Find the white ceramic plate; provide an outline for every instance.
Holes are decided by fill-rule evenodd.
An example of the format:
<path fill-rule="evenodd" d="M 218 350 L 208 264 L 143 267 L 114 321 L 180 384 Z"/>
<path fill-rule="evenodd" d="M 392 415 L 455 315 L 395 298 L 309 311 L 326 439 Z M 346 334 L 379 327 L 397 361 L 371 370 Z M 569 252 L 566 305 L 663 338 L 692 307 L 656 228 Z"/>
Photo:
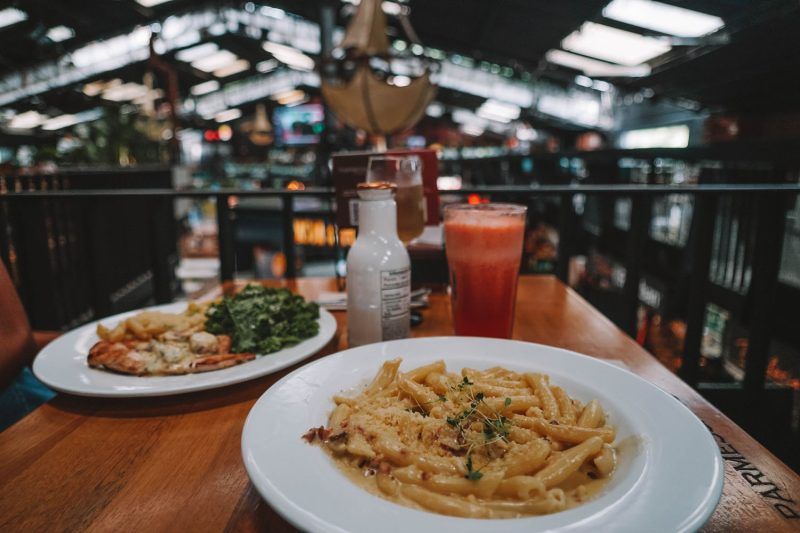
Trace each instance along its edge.
<path fill-rule="evenodd" d="M 485 338 L 443 337 L 404 340 L 370 345 L 340 352 L 309 364 L 289 374 L 270 388 L 255 404 L 246 420 L 241 443 L 246 470 L 258 491 L 277 512 L 300 529 L 312 532 L 473 532 L 550 531 L 680 532 L 697 530 L 709 517 L 720 498 L 723 480 L 723 463 L 715 442 L 703 424 L 678 400 L 633 374 L 608 363 L 576 353 L 537 344 Z M 618 442 L 629 442 L 619 452 L 619 467 L 610 481 L 597 498 L 576 508 L 550 515 L 506 520 L 486 520 L 455 518 L 411 509 L 374 496 L 351 482 L 333 464 L 320 447 L 307 444 L 300 438 L 309 428 L 325 424 L 332 409 L 331 395 L 367 384 L 384 360 L 403 357 L 401 371 L 443 358 L 451 371 L 467 366 L 480 369 L 500 365 L 513 370 L 546 372 L 572 395 L 583 401 L 599 398 L 618 431 Z"/>
<path fill-rule="evenodd" d="M 320 309 L 320 331 L 317 335 L 296 345 L 233 367 L 209 372 L 176 376 L 153 376 L 143 377 L 126 375 L 90 368 L 86 361 L 88 352 L 92 345 L 99 340 L 95 332 L 97 322 L 90 323 L 65 334 L 46 346 L 37 356 L 33 365 L 34 374 L 44 383 L 55 390 L 83 396 L 114 397 L 159 396 L 178 394 L 221 387 L 245 381 L 269 374 L 292 365 L 314 354 L 328 343 L 336 331 L 336 320 L 328 311 Z M 99 321 L 109 327 L 115 326 L 119 321 L 142 311 L 138 310 L 112 316 Z M 182 312 L 186 307 L 187 303 L 174 303 L 146 309 L 170 312 Z"/>

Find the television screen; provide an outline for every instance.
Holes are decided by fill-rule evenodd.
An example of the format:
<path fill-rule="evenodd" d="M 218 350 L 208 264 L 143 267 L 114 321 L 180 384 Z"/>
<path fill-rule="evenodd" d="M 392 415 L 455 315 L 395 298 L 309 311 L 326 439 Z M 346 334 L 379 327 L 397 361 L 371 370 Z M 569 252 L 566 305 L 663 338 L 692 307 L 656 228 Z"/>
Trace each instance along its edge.
<path fill-rule="evenodd" d="M 321 104 L 307 104 L 291 107 L 280 107 L 275 110 L 273 123 L 276 135 L 276 142 L 283 145 L 305 145 L 318 143 L 324 128 L 324 112 Z"/>

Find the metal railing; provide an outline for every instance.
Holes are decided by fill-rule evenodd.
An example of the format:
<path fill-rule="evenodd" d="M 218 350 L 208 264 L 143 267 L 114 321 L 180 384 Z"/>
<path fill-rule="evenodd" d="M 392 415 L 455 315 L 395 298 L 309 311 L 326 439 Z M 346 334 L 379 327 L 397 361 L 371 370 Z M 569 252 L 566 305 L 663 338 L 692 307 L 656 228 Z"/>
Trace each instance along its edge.
<path fill-rule="evenodd" d="M 765 389 L 765 372 L 769 354 L 770 330 L 782 247 L 787 200 L 800 192 L 799 184 L 738 184 L 666 185 L 492 186 L 442 192 L 451 195 L 477 194 L 524 203 L 543 198 L 560 198 L 558 261 L 554 273 L 566 282 L 569 258 L 575 253 L 574 242 L 579 216 L 574 212 L 573 201 L 574 195 L 628 197 L 631 202 L 630 228 L 626 236 L 624 265 L 626 273 L 622 291 L 625 311 L 621 326 L 629 334 L 635 336 L 639 303 L 639 284 L 642 277 L 643 251 L 648 238 L 649 222 L 653 200 L 660 195 L 685 194 L 696 198 L 686 252 L 692 273 L 689 281 L 686 314 L 687 329 L 680 375 L 691 385 L 697 386 L 705 310 L 711 284 L 709 274 L 718 200 L 721 195 L 741 196 L 753 207 L 755 214 L 755 246 L 752 264 L 750 330 L 743 388 L 746 393 L 760 395 Z M 279 198 L 282 202 L 283 248 L 287 261 L 287 278 L 296 276 L 295 246 L 292 220 L 295 215 L 295 200 L 304 196 L 331 200 L 335 192 L 330 188 L 308 188 L 302 191 L 221 189 L 217 190 L 177 190 L 161 188 L 92 190 L 10 191 L 0 194 L 0 202 L 14 202 L 78 200 L 91 204 L 111 198 L 146 198 L 164 201 L 182 198 L 216 198 L 219 244 L 220 274 L 222 282 L 234 278 L 234 243 L 233 230 L 235 210 L 228 205 L 231 197 Z M 169 266 L 158 252 L 161 248 L 157 244 L 153 267 L 154 278 L 154 297 L 157 303 L 167 303 L 173 296 L 163 274 Z"/>

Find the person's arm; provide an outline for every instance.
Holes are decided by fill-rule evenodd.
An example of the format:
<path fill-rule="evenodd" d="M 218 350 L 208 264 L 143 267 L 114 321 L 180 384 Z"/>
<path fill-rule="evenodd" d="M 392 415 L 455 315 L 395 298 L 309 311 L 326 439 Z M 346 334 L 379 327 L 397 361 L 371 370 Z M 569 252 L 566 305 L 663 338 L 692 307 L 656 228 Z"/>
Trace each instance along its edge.
<path fill-rule="evenodd" d="M 5 389 L 14 379 L 26 364 L 30 363 L 36 352 L 36 348 L 31 329 L 27 316 L 13 284 L 1 260 L 0 262 L 0 390 Z"/>

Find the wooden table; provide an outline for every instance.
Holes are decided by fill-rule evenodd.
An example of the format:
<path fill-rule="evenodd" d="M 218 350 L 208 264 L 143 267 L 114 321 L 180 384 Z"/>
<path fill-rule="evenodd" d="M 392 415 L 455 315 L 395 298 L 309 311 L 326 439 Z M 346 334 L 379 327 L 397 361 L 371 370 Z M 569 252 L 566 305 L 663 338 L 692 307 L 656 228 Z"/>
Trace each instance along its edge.
<path fill-rule="evenodd" d="M 129 531 L 294 531 L 264 503 L 249 482 L 240 457 L 240 438 L 244 420 L 253 403 L 267 388 L 292 368 L 274 375 L 223 389 L 167 398 L 106 400 L 60 395 L 0 435 L 0 531 L 62 530 Z M 601 358 L 621 360 L 634 372 L 676 396 L 707 424 L 720 445 L 726 465 L 725 487 L 720 505 L 706 526 L 705 531 L 797 531 L 800 526 L 800 478 L 758 443 L 664 367 L 578 295 L 550 276 L 521 278 L 514 337 L 566 348 Z M 412 331 L 415 336 L 451 334 L 448 299 L 444 293 L 433 293 L 423 324 Z M 319 291 L 335 289 L 333 279 L 299 279 L 285 284 L 312 299 Z M 340 332 L 317 358 L 346 347 L 346 314 L 336 313 Z"/>

